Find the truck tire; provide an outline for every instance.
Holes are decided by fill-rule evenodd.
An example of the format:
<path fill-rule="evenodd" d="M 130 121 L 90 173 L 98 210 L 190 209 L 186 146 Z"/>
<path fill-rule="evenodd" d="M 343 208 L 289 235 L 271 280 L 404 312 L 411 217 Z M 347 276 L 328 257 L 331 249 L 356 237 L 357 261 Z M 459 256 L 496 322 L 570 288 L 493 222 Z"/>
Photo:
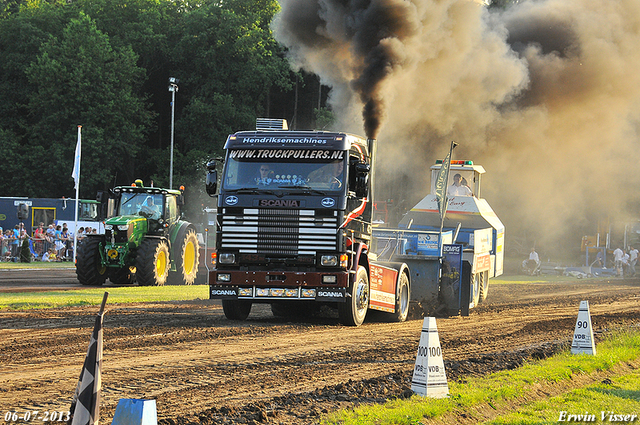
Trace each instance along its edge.
<path fill-rule="evenodd" d="M 134 282 L 135 278 L 134 274 L 131 271 L 129 267 L 123 267 L 118 269 L 111 269 L 109 275 L 109 280 L 114 284 L 130 284 Z"/>
<path fill-rule="evenodd" d="M 166 241 L 157 239 L 145 239 L 139 247 L 136 262 L 136 277 L 137 283 L 141 286 L 163 286 L 167 280 L 170 262 L 169 255 L 169 248 Z"/>
<path fill-rule="evenodd" d="M 107 276 L 107 268 L 101 263 L 100 249 L 102 249 L 101 238 L 95 237 L 87 237 L 78 245 L 77 254 L 76 273 L 79 281 L 82 285 L 93 286 L 100 286 L 105 283 Z"/>
<path fill-rule="evenodd" d="M 397 322 L 402 322 L 406 321 L 408 316 L 410 303 L 410 289 L 409 278 L 405 272 L 402 272 L 396 289 L 396 293 L 395 312 L 391 316 L 392 321 Z"/>
<path fill-rule="evenodd" d="M 189 227 L 184 230 L 179 231 L 173 249 L 172 261 L 176 261 L 176 272 L 170 272 L 169 281 L 172 284 L 192 285 L 196 281 L 199 263 L 199 243 L 195 231 Z"/>
<path fill-rule="evenodd" d="M 341 324 L 349 326 L 359 326 L 364 322 L 369 305 L 370 297 L 370 291 L 367 271 L 364 267 L 359 266 L 357 271 L 356 278 L 353 284 L 348 288 L 346 302 L 338 304 L 338 311 Z"/>
<path fill-rule="evenodd" d="M 246 320 L 250 313 L 252 305 L 251 301 L 239 300 L 222 300 L 223 311 L 227 319 L 232 320 L 237 320 L 241 321 Z"/>
<path fill-rule="evenodd" d="M 481 273 L 480 291 L 479 302 L 481 303 L 486 300 L 488 294 L 489 282 L 489 275 L 488 271 L 485 271 Z"/>

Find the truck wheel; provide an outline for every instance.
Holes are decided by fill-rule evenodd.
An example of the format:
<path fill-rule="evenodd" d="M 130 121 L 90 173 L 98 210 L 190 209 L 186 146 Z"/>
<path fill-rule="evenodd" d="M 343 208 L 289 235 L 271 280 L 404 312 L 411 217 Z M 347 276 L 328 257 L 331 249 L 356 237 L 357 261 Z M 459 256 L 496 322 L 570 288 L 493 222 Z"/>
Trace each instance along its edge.
<path fill-rule="evenodd" d="M 246 320 L 249 315 L 252 305 L 251 301 L 239 300 L 222 300 L 223 311 L 227 319 L 232 320 L 239 320 L 241 321 Z"/>
<path fill-rule="evenodd" d="M 480 291 L 479 302 L 481 303 L 486 300 L 488 293 L 489 284 L 489 280 L 488 271 L 485 271 L 481 273 Z"/>
<path fill-rule="evenodd" d="M 78 245 L 77 254 L 76 272 L 78 280 L 82 285 L 95 286 L 100 286 L 104 284 L 107 277 L 107 268 L 101 262 L 100 250 L 102 250 L 101 239 L 97 237 L 88 237 Z"/>
<path fill-rule="evenodd" d="M 347 299 L 344 303 L 338 303 L 338 312 L 341 323 L 348 326 L 358 326 L 363 323 L 367 313 L 370 299 L 370 294 L 368 277 L 366 269 L 359 265 L 355 282 L 348 288 Z"/>
<path fill-rule="evenodd" d="M 471 275 L 470 301 L 470 308 L 477 307 L 479 303 L 481 282 L 480 284 L 480 277 L 481 273 L 476 273 Z"/>
<path fill-rule="evenodd" d="M 396 291 L 396 295 L 395 312 L 391 316 L 393 321 L 398 322 L 402 322 L 406 321 L 409 312 L 410 298 L 410 292 L 409 279 L 406 273 L 402 272 L 398 283 Z"/>
<path fill-rule="evenodd" d="M 172 258 L 176 261 L 176 272 L 170 272 L 170 284 L 177 284 L 192 285 L 195 281 L 197 276 L 199 261 L 199 243 L 195 232 L 192 228 L 180 233 L 176 239 L 176 245 L 174 249 Z"/>
<path fill-rule="evenodd" d="M 136 279 L 139 285 L 144 286 L 163 286 L 166 282 L 170 265 L 169 256 L 169 248 L 167 242 L 163 240 L 153 239 L 144 239 L 138 250 L 136 261 Z"/>
<path fill-rule="evenodd" d="M 123 267 L 118 269 L 111 269 L 109 276 L 109 280 L 114 284 L 129 284 L 133 283 L 134 279 L 134 275 L 131 271 L 129 267 Z"/>

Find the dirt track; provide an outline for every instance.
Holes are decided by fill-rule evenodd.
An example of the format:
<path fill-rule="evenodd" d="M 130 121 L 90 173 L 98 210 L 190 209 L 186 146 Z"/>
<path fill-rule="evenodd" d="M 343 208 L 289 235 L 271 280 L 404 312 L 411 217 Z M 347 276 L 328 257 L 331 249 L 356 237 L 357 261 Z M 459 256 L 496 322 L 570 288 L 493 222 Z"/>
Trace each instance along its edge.
<path fill-rule="evenodd" d="M 381 402 L 390 398 L 408 396 L 422 320 L 413 320 L 400 324 L 369 321 L 359 328 L 343 327 L 331 312 L 303 323 L 290 323 L 274 319 L 268 306 L 255 305 L 247 322 L 231 322 L 225 319 L 219 304 L 205 300 L 187 303 L 172 303 L 109 305 L 105 317 L 101 423 L 110 423 L 117 401 L 122 398 L 157 398 L 158 416 L 163 424 L 210 423 L 314 423 L 321 413 L 361 403 Z M 596 338 L 606 329 L 640 324 L 640 281 L 623 280 L 593 282 L 574 280 L 567 283 L 545 284 L 492 285 L 488 300 L 469 317 L 439 318 L 437 323 L 449 380 L 519 366 L 524 359 L 546 357 L 568 343 L 573 336 L 579 301 L 589 300 Z M 68 410 L 87 347 L 97 307 L 83 307 L 35 311 L 0 311 L 0 421 L 7 410 Z"/>

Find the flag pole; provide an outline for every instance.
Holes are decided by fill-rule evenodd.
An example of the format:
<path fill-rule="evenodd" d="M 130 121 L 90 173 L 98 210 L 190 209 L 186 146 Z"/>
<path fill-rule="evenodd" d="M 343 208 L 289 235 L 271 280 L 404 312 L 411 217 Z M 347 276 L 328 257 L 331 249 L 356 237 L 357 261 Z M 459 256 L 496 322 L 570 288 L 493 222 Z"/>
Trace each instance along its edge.
<path fill-rule="evenodd" d="M 79 378 L 77 386 L 72 399 L 70 410 L 70 414 L 66 425 L 99 425 L 101 394 L 101 377 L 103 342 L 103 332 L 102 328 L 104 311 L 109 293 L 105 291 L 100 308 L 95 320 L 95 325 L 92 333 L 84 363 Z"/>
<path fill-rule="evenodd" d="M 75 264 L 77 254 L 77 243 L 78 221 L 79 199 L 79 187 L 80 173 L 81 151 L 81 130 L 82 126 L 78 124 L 78 136 L 74 160 L 74 167 L 72 175 L 75 181 L 76 196 L 75 209 L 75 216 L 73 238 L 73 260 Z"/>
<path fill-rule="evenodd" d="M 441 242 L 444 220 L 448 205 L 448 188 L 447 186 L 452 154 L 453 150 L 457 145 L 453 140 L 450 146 L 450 150 L 443 163 L 437 179 L 437 187 L 436 192 L 441 220 L 439 237 Z"/>

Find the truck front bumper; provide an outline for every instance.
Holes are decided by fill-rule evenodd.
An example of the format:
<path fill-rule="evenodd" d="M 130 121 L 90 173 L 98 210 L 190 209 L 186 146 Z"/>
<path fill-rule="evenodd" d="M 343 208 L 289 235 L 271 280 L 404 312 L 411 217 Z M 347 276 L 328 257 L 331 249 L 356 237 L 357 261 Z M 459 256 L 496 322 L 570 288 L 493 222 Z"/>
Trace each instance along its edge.
<path fill-rule="evenodd" d="M 348 285 L 349 277 L 349 272 L 284 272 L 262 271 L 223 271 L 215 270 L 210 272 L 210 299 L 242 299 L 260 301 L 287 300 L 308 300 L 340 302 L 346 300 L 346 289 Z"/>

